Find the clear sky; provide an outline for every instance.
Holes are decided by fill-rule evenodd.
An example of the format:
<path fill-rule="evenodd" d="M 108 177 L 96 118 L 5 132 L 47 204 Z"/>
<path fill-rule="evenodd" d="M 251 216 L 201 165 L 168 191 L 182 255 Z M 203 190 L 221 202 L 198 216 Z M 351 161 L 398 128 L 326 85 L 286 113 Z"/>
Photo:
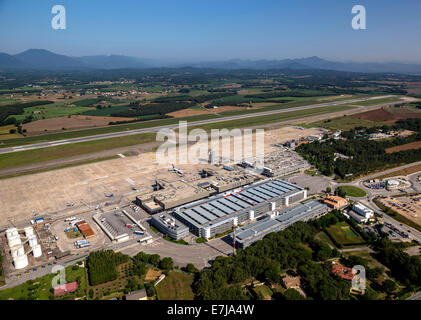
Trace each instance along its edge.
<path fill-rule="evenodd" d="M 26 0 L 0 0 L 0 51 L 12 54 L 31 48 L 43 48 L 57 53 L 75 56 L 102 54 L 121 54 L 147 58 L 176 60 L 180 61 L 217 60 L 236 58 L 247 59 L 277 59 L 315 56 L 338 61 L 386 61 L 421 62 L 421 1 L 417 0 L 203 0 Z M 367 29 L 356 31 L 351 28 L 351 8 L 357 4 L 364 5 L 367 11 Z M 51 28 L 52 8 L 57 3 L 66 7 L 67 30 L 55 30 Z"/>

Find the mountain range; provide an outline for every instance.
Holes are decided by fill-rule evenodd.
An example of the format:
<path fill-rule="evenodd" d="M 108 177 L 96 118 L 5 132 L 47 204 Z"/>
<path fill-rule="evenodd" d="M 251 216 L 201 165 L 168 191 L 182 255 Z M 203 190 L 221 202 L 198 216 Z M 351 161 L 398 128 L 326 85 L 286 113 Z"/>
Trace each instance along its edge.
<path fill-rule="evenodd" d="M 223 61 L 208 61 L 189 63 L 171 63 L 157 60 L 140 58 L 121 55 L 102 55 L 75 57 L 57 54 L 43 49 L 30 49 L 18 54 L 11 55 L 4 53 L 0 53 L 0 69 L 31 69 L 52 70 L 85 69 L 89 68 L 94 69 L 139 69 L 161 67 L 194 67 L 198 68 L 237 69 L 254 69 L 258 70 L 279 69 L 314 69 L 371 73 L 388 73 L 421 74 L 421 64 L 413 64 L 394 62 L 385 62 L 379 63 L 367 62 L 363 63 L 359 62 L 336 62 L 323 59 L 315 56 L 306 58 L 274 60 L 250 60 L 234 59 Z"/>

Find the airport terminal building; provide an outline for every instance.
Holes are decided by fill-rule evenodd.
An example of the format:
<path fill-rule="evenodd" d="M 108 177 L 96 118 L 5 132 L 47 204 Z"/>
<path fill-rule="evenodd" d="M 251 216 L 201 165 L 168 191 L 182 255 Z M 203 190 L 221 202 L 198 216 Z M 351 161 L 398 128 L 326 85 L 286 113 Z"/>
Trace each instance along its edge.
<path fill-rule="evenodd" d="M 235 230 L 235 246 L 239 248 L 244 248 L 263 238 L 268 234 L 272 232 L 278 232 L 285 229 L 291 225 L 298 221 L 307 221 L 312 219 L 316 219 L 328 212 L 331 209 L 326 205 L 314 200 L 309 200 L 295 204 L 281 211 L 275 213 L 269 216 L 247 226 Z M 233 237 L 233 233 L 231 233 L 231 240 Z"/>
<path fill-rule="evenodd" d="M 191 232 L 196 235 L 207 239 L 230 230 L 234 227 L 247 221 L 253 221 L 265 214 L 277 210 L 281 210 L 306 198 L 308 193 L 304 188 L 279 179 L 268 179 L 250 185 L 240 190 L 236 190 L 224 195 L 222 194 L 198 201 L 176 208 L 173 212 L 174 217 L 188 227 Z"/>

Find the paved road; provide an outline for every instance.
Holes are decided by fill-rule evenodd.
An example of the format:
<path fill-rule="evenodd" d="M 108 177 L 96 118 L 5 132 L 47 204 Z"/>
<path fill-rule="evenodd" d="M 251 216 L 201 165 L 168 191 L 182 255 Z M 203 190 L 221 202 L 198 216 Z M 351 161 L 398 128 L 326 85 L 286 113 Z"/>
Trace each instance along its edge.
<path fill-rule="evenodd" d="M 0 149 L 0 154 L 4 154 L 8 153 L 35 149 L 55 146 L 73 143 L 90 141 L 102 139 L 119 137 L 145 133 L 156 132 L 164 128 L 177 128 L 179 124 L 174 124 L 172 125 L 159 126 L 155 127 L 131 130 L 90 136 L 46 142 Z M 225 121 L 236 120 L 276 114 L 309 109 L 317 108 L 340 105 L 349 104 L 371 100 L 373 100 L 394 97 L 390 95 L 382 96 L 341 101 L 332 102 L 310 105 L 277 110 L 253 113 L 213 119 L 190 122 L 188 126 L 194 126 L 215 123 Z"/>

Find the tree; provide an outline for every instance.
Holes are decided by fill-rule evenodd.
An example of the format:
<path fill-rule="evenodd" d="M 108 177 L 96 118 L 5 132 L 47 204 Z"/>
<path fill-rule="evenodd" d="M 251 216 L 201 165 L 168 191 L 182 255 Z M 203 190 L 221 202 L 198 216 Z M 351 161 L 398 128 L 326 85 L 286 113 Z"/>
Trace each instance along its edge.
<path fill-rule="evenodd" d="M 189 273 L 197 273 L 199 271 L 192 263 L 188 263 L 186 266 L 186 271 Z"/>
<path fill-rule="evenodd" d="M 169 270 L 173 269 L 173 262 L 172 258 L 168 257 L 164 257 L 160 262 L 159 265 L 161 269 Z"/>
<path fill-rule="evenodd" d="M 394 292 L 397 288 L 397 287 L 396 283 L 393 280 L 387 279 L 382 282 L 382 289 L 389 295 Z"/>
<path fill-rule="evenodd" d="M 326 193 L 331 193 L 332 191 L 331 187 L 327 187 L 326 189 Z"/>

